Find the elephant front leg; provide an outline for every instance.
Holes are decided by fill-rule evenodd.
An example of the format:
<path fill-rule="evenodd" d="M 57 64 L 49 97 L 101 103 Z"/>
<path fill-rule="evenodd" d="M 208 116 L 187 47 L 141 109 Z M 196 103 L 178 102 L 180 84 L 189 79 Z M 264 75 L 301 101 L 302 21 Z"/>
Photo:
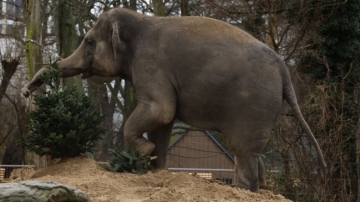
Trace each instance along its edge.
<path fill-rule="evenodd" d="M 154 150 L 156 146 L 160 147 L 154 152 L 160 154 L 159 158 L 163 160 L 163 154 L 156 152 L 162 150 L 162 145 L 157 143 L 161 140 L 156 140 L 155 144 L 143 137 L 143 134 L 150 131 L 154 131 L 149 133 L 151 138 L 149 138 L 154 140 L 154 134 L 158 133 L 155 129 L 159 128 L 158 131 L 162 131 L 163 129 L 158 127 L 165 126 L 162 128 L 167 128 L 166 126 L 170 127 L 170 126 L 173 121 L 175 113 L 174 105 L 170 103 L 152 101 L 150 102 L 142 102 L 140 100 L 137 106 L 127 121 L 124 130 L 125 139 L 131 147 L 137 150 L 142 157 L 146 157 L 150 155 Z M 168 141 L 169 137 L 165 137 L 165 142 Z M 167 132 L 170 129 L 166 129 Z"/>
<path fill-rule="evenodd" d="M 143 126 L 136 127 L 136 123 L 135 118 L 131 119 L 131 117 L 130 117 L 125 126 L 124 131 L 124 135 L 125 139 L 131 148 L 132 148 L 139 152 L 139 155 L 143 157 L 148 157 L 153 151 L 155 147 L 155 145 L 144 137 L 143 138 L 143 134 L 147 131 L 147 126 L 150 128 L 153 121 L 150 120 L 142 121 Z M 133 115 L 135 112 L 134 110 Z M 135 116 L 131 116 L 136 117 L 136 114 Z"/>
<path fill-rule="evenodd" d="M 173 125 L 173 121 L 168 124 L 161 126 L 158 128 L 148 133 L 148 137 L 151 142 L 155 144 L 155 148 L 151 155 L 152 156 L 157 156 L 157 160 L 152 161 L 153 166 L 154 164 L 155 169 L 164 169 L 166 165 L 166 156 L 171 136 Z"/>

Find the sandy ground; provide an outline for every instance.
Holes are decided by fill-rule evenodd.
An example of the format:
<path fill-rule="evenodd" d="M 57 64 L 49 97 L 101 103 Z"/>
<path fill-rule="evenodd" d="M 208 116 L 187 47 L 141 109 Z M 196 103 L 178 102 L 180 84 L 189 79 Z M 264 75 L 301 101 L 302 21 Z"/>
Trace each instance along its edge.
<path fill-rule="evenodd" d="M 116 201 L 121 202 L 224 202 L 240 201 L 253 202 L 290 202 L 280 195 L 274 195 L 271 191 L 261 190 L 258 194 L 243 190 L 238 189 L 214 180 L 209 180 L 186 173 L 174 173 L 164 170 L 149 172 L 143 175 L 139 175 L 123 173 L 118 173 L 107 171 L 100 166 L 94 160 L 84 157 L 64 160 L 47 168 L 36 171 L 30 168 L 17 169 L 13 171 L 10 178 L 5 181 L 12 182 L 33 179 L 47 181 L 54 181 L 78 188 L 88 194 L 93 202 L 112 202 Z"/>

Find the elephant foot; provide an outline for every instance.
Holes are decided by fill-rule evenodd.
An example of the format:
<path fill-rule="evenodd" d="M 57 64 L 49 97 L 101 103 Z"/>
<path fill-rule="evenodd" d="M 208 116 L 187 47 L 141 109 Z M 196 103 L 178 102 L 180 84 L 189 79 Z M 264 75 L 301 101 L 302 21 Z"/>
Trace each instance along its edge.
<path fill-rule="evenodd" d="M 255 179 L 246 179 L 245 177 L 241 177 L 237 176 L 237 187 L 243 189 L 250 190 L 252 192 L 258 193 L 260 187 L 260 183 Z"/>
<path fill-rule="evenodd" d="M 155 145 L 149 141 L 142 141 L 141 143 L 137 145 L 135 149 L 139 152 L 139 155 L 143 157 L 147 157 L 150 156 L 150 155 L 153 151 L 155 149 Z"/>
<path fill-rule="evenodd" d="M 267 189 L 267 185 L 265 184 L 260 184 L 259 189 Z"/>

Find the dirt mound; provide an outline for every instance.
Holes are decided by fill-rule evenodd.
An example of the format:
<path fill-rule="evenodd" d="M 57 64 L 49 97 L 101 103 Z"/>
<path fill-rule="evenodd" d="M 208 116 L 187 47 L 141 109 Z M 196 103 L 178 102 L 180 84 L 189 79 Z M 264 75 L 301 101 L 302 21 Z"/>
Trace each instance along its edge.
<path fill-rule="evenodd" d="M 174 173 L 164 170 L 149 172 L 144 175 L 140 175 L 110 172 L 105 170 L 95 161 L 85 157 L 79 157 L 72 159 L 67 159 L 49 167 L 35 172 L 31 169 L 18 169 L 12 173 L 12 181 L 26 180 L 30 178 L 45 181 L 54 181 L 78 188 L 88 194 L 91 199 L 95 202 L 109 201 L 134 202 L 185 202 L 199 202 L 242 201 L 285 202 L 290 201 L 279 195 L 275 195 L 269 191 L 261 190 L 259 194 L 249 192 L 249 191 L 237 189 L 214 180 L 208 180 L 185 173 Z"/>

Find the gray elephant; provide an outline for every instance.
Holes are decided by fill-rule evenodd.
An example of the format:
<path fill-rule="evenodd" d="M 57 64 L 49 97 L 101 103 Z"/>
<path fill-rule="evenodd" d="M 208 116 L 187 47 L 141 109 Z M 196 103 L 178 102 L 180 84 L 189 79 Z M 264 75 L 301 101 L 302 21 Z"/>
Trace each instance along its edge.
<path fill-rule="evenodd" d="M 222 132 L 226 136 L 229 146 L 235 154 L 238 162 L 236 166 L 237 186 L 257 192 L 261 184 L 265 184 L 265 170 L 260 155 L 267 141 L 273 125 L 281 111 L 284 99 L 288 102 L 300 124 L 310 136 L 315 146 L 321 168 L 325 170 L 326 166 L 322 153 L 315 138 L 300 111 L 287 67 L 274 51 L 245 32 L 236 27 L 214 19 L 199 17 L 174 17 L 170 18 L 145 16 L 126 9 L 116 8 L 103 13 L 92 29 L 87 34 L 79 47 L 72 55 L 58 63 L 64 78 L 80 74 L 85 78 L 95 75 L 105 77 L 119 77 L 131 81 L 134 87 L 138 103 L 136 108 L 127 121 L 124 131 L 127 142 L 143 156 L 158 156 L 154 162 L 155 168 L 165 168 L 166 156 L 174 120 L 178 119 L 195 127 Z M 43 68 L 36 74 L 31 82 L 21 90 L 26 97 L 43 83 L 37 77 L 49 69 Z M 144 132 L 148 132 L 148 140 L 143 137 Z"/>

